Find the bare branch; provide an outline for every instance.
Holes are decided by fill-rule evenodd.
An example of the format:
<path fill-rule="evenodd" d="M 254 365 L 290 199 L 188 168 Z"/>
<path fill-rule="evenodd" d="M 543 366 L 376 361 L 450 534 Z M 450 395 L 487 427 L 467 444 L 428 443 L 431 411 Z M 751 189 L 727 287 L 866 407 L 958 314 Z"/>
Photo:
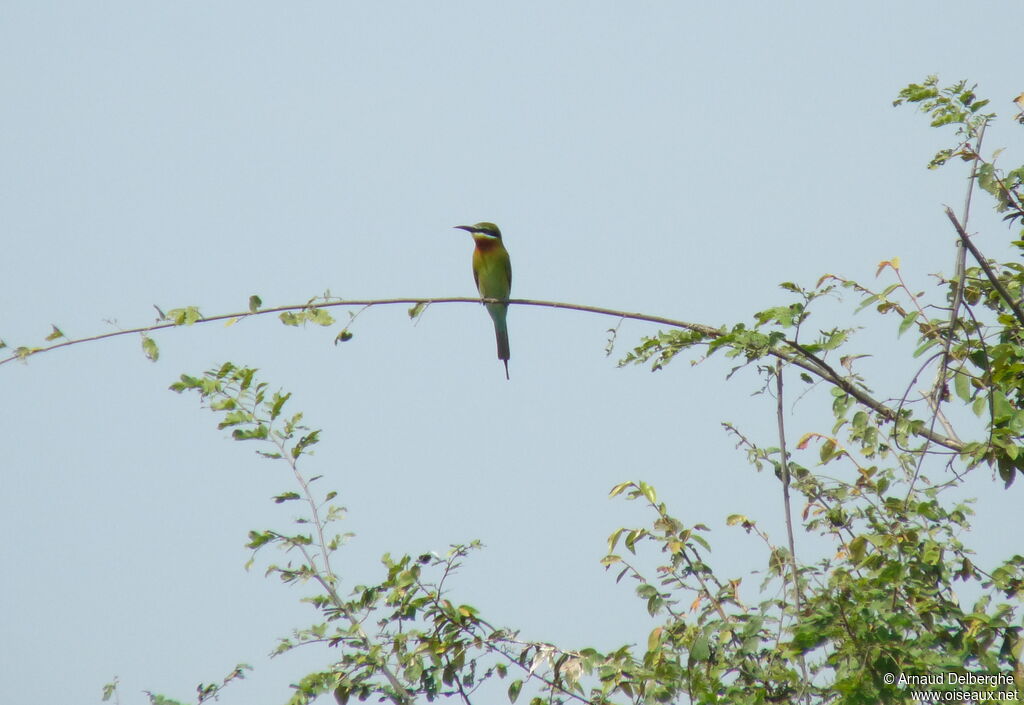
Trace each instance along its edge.
<path fill-rule="evenodd" d="M 993 271 L 987 260 L 974 244 L 951 209 L 946 206 L 945 211 L 947 216 L 953 224 L 962 241 L 980 266 L 993 286 L 1011 309 L 1020 324 L 1024 326 L 1024 312 L 1018 303 L 1014 300 Z"/>

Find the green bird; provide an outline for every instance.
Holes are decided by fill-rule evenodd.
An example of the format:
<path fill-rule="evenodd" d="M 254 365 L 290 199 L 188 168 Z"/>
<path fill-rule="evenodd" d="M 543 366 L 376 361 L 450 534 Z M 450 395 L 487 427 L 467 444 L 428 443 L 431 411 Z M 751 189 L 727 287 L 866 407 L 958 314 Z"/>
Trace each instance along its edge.
<path fill-rule="evenodd" d="M 511 283 L 511 267 L 509 255 L 503 244 L 500 230 L 495 224 L 488 222 L 481 222 L 471 226 L 460 225 L 454 227 L 469 232 L 475 241 L 475 248 L 472 259 L 473 275 L 481 298 L 506 300 L 510 297 Z M 506 320 L 508 307 L 507 303 L 487 303 L 486 307 L 494 323 L 497 346 L 497 357 L 504 362 L 506 378 L 509 379 L 508 364 L 510 353 Z"/>

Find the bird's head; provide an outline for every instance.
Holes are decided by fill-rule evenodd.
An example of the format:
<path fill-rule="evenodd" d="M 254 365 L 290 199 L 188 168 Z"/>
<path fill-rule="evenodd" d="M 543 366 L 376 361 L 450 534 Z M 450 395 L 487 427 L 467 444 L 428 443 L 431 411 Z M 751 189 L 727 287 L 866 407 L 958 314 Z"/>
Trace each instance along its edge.
<path fill-rule="evenodd" d="M 465 230 L 475 237 L 480 237 L 499 240 L 501 239 L 501 233 L 498 227 L 494 223 L 486 222 L 480 222 L 471 226 L 467 225 L 453 226 L 457 229 Z"/>

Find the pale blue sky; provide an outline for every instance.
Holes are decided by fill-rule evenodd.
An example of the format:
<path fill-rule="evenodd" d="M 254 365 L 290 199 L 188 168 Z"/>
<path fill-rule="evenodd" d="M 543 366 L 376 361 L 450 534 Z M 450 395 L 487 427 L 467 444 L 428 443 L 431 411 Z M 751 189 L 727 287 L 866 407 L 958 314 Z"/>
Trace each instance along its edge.
<path fill-rule="evenodd" d="M 940 205 L 962 201 L 964 170 L 925 171 L 929 156 L 947 140 L 911 111 L 889 106 L 899 88 L 930 73 L 975 80 L 1005 118 L 989 134 L 989 145 L 1009 147 L 1008 163 L 1022 162 L 1021 131 L 1009 119 L 1020 84 L 1020 3 L 686 3 L 17 2 L 0 3 L 0 215 L 6 254 L 0 261 L 0 335 L 9 345 L 38 344 L 54 323 L 75 337 L 149 323 L 159 307 L 198 305 L 207 315 L 242 309 L 251 293 L 270 305 L 299 303 L 326 290 L 345 297 L 472 296 L 469 237 L 452 225 L 490 219 L 502 226 L 515 269 L 514 295 L 620 308 L 718 325 L 787 298 L 775 286 L 784 279 L 810 284 L 825 271 L 871 280 L 877 261 L 899 255 L 915 287 L 948 266 L 953 239 Z M 357 537 L 341 556 L 347 586 L 375 579 L 379 554 L 419 553 L 478 538 L 489 547 L 470 561 L 455 586 L 457 599 L 477 605 L 492 622 L 523 628 L 525 637 L 603 649 L 647 638 L 643 605 L 597 565 L 612 529 L 649 518 L 635 507 L 605 498 L 611 485 L 630 478 L 651 481 L 683 520 L 711 525 L 716 564 L 736 574 L 765 565 L 758 544 L 723 522 L 732 512 L 752 515 L 782 542 L 777 481 L 748 467 L 718 423 L 730 419 L 764 444 L 774 445 L 772 405 L 748 374 L 725 383 L 726 364 L 676 364 L 660 374 L 617 369 L 602 351 L 611 319 L 529 307 L 510 311 L 511 383 L 504 380 L 487 316 L 475 306 L 436 306 L 414 327 L 399 308 L 362 315 L 351 343 L 336 349 L 333 330 L 288 330 L 272 319 L 160 333 L 161 361 L 149 364 L 134 337 L 61 351 L 3 367 L 0 586 L 0 702 L 98 702 L 102 683 L 120 675 L 125 703 L 143 702 L 142 688 L 183 698 L 244 660 L 257 670 L 221 702 L 268 705 L 286 700 L 288 683 L 331 654 L 265 659 L 276 639 L 312 617 L 293 591 L 244 570 L 246 531 L 282 523 L 291 514 L 267 499 L 290 486 L 287 474 L 216 432 L 214 417 L 165 389 L 174 379 L 228 359 L 259 367 L 325 435 L 309 468 L 339 490 Z M 996 257 L 1007 232 L 980 202 L 975 223 Z M 1013 500 L 980 472 L 973 489 L 995 508 Z M 979 541 L 1002 549 L 1011 532 L 979 517 Z M 885 370 L 879 395 L 900 394 L 909 367 Z M 653 328 L 623 324 L 619 352 Z"/>

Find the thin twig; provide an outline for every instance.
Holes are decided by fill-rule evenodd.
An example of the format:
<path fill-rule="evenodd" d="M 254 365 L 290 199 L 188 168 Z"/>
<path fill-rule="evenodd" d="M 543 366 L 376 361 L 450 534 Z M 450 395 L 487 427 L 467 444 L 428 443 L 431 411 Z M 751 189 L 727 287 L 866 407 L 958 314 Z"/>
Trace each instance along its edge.
<path fill-rule="evenodd" d="M 795 556 L 795 543 L 790 496 L 789 492 L 790 484 L 790 477 L 784 419 L 783 380 L 783 365 L 781 360 L 777 358 L 775 369 L 777 406 L 776 410 L 780 452 L 780 465 L 782 477 L 784 509 L 789 551 L 789 560 L 793 582 L 793 594 L 795 611 L 798 619 L 802 611 L 802 599 L 799 572 Z M 803 683 L 808 684 L 810 681 L 804 657 L 800 653 L 798 660 L 803 678 Z M 806 702 L 810 703 L 810 693 L 805 693 Z"/>
<path fill-rule="evenodd" d="M 959 440 L 959 438 L 947 417 L 941 410 L 939 405 L 939 401 L 934 398 L 927 391 L 919 390 L 922 397 L 929 405 L 939 422 L 943 427 L 946 433 L 952 438 Z"/>
<path fill-rule="evenodd" d="M 942 354 L 940 351 L 931 356 L 922 362 L 908 383 L 896 406 L 896 410 L 897 414 L 901 414 L 904 408 L 910 401 L 910 395 L 920 376 L 931 364 L 935 360 L 941 358 Z M 920 449 L 912 449 L 903 447 L 898 436 L 894 436 L 894 442 L 897 448 L 906 452 L 918 453 L 918 468 L 927 456 L 925 452 L 927 449 L 927 443 Z M 929 431 L 934 430 L 935 418 L 933 415 L 928 427 Z"/>

